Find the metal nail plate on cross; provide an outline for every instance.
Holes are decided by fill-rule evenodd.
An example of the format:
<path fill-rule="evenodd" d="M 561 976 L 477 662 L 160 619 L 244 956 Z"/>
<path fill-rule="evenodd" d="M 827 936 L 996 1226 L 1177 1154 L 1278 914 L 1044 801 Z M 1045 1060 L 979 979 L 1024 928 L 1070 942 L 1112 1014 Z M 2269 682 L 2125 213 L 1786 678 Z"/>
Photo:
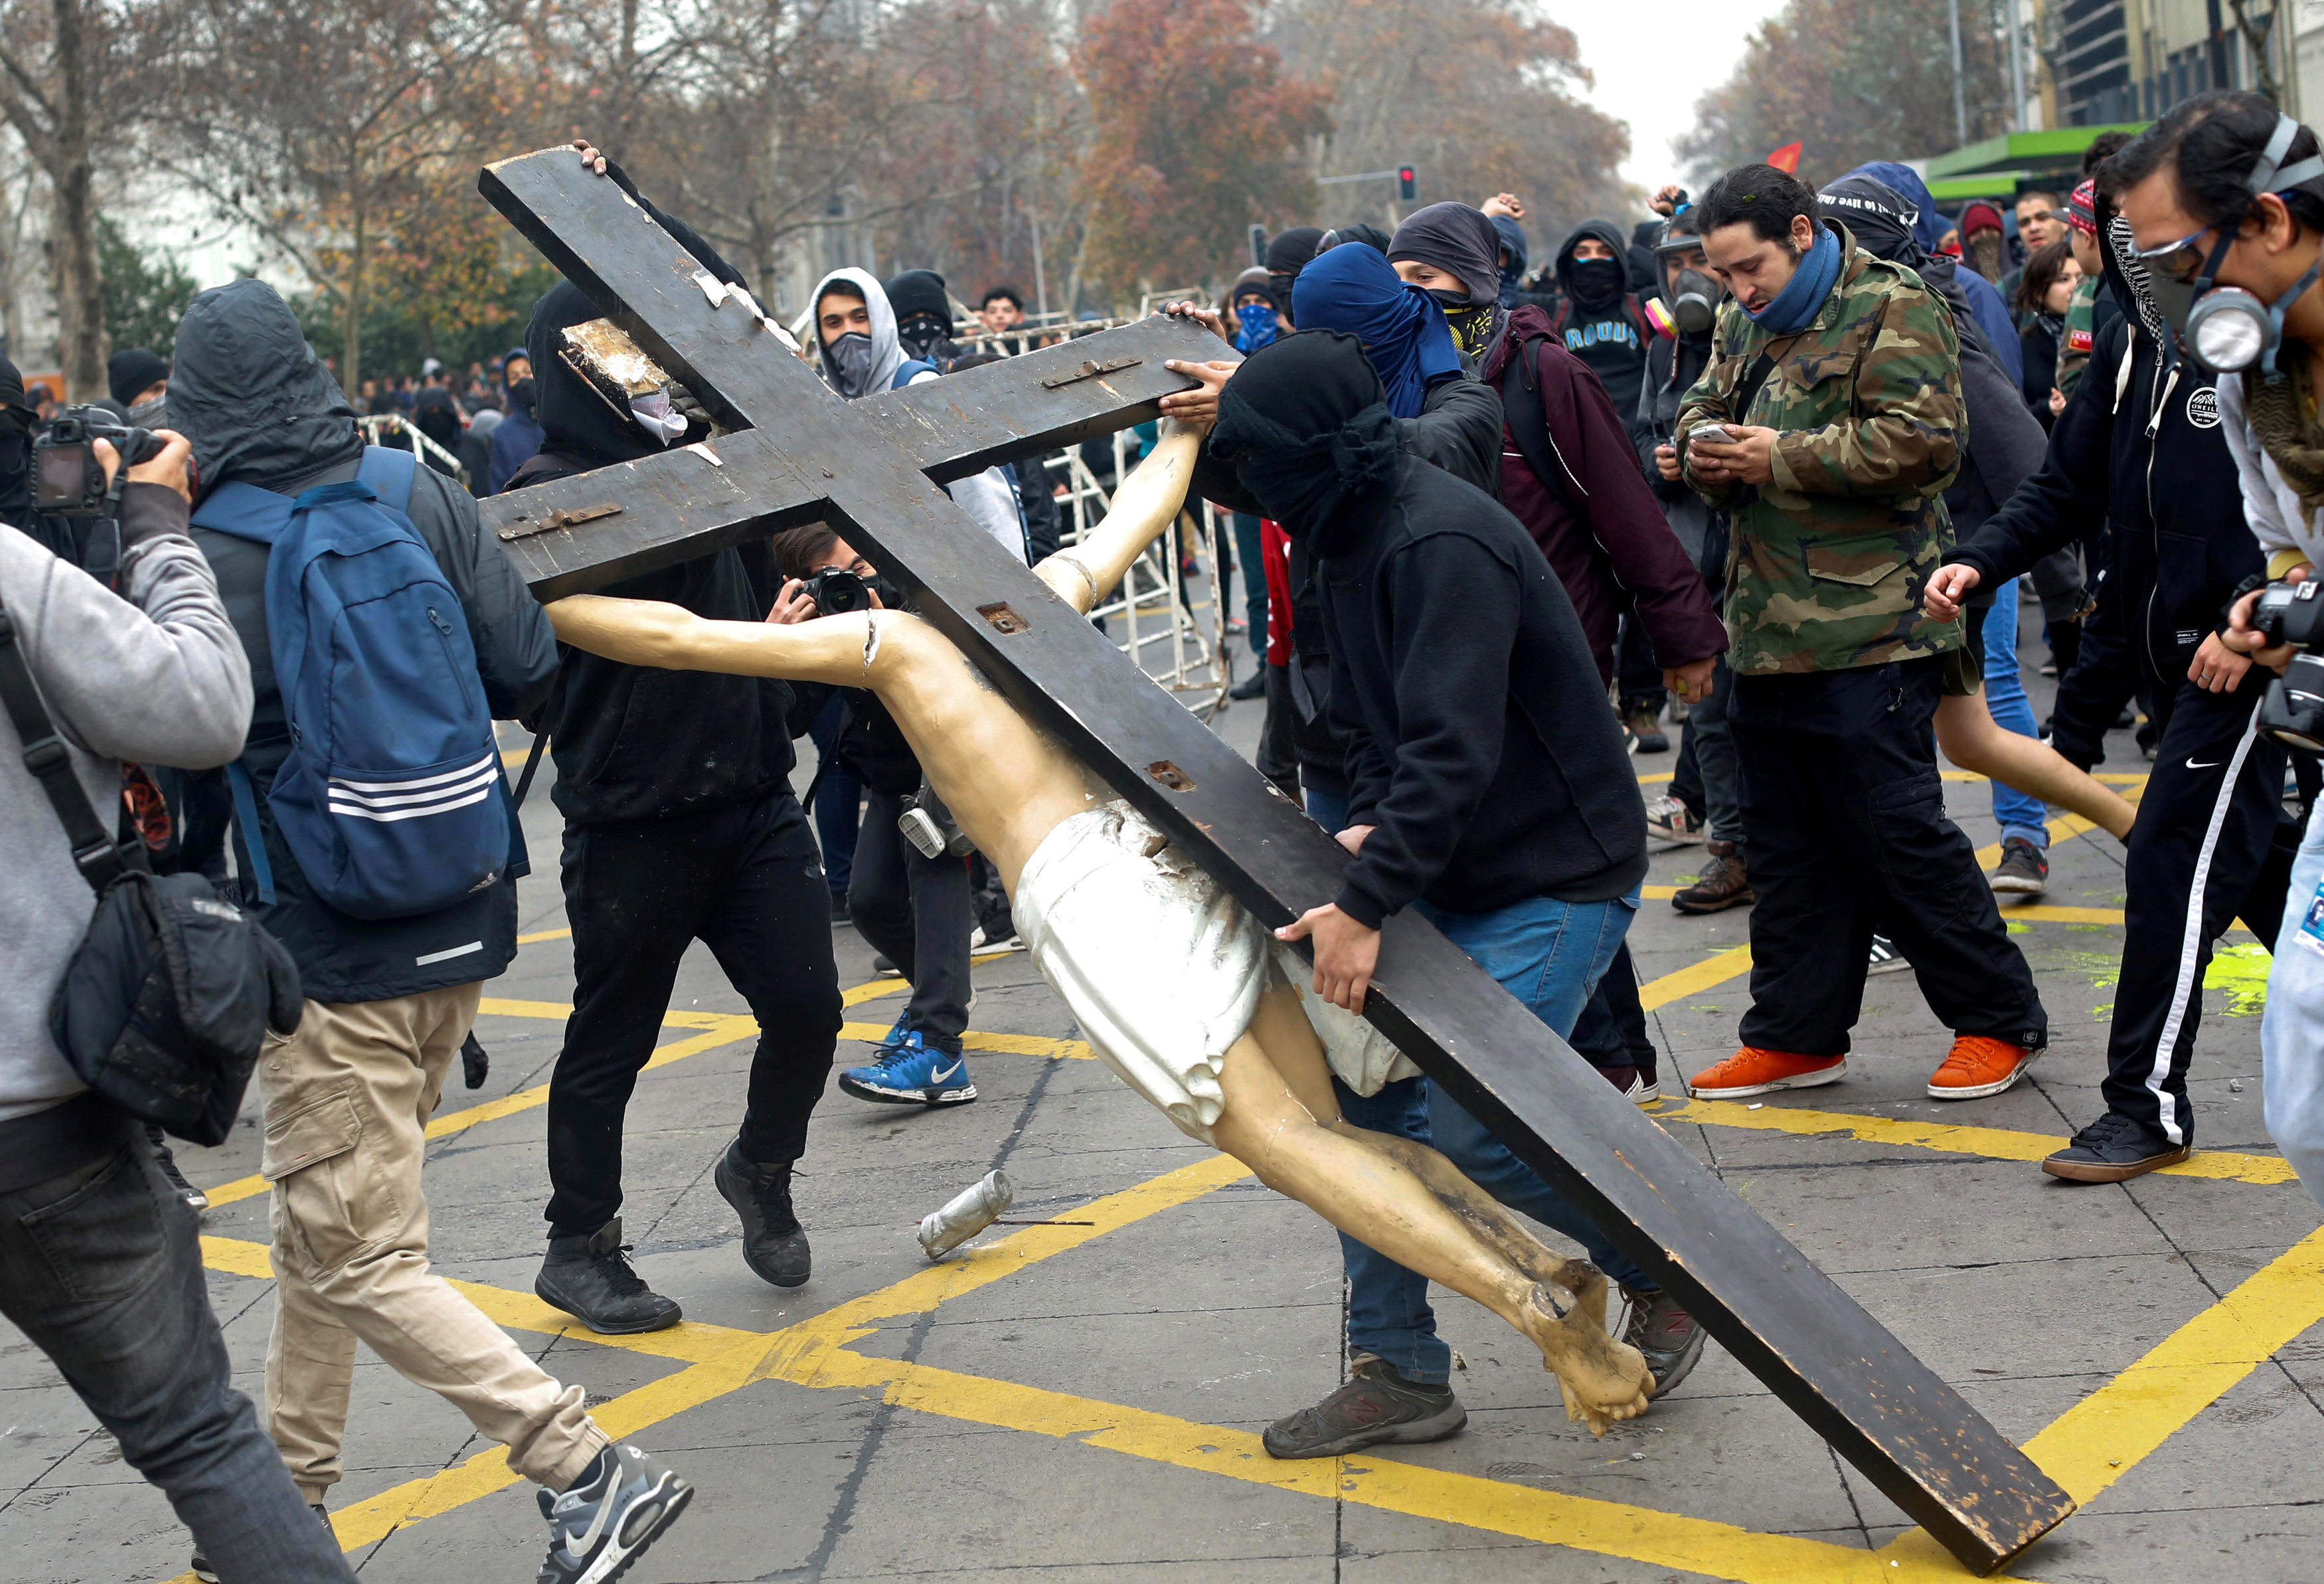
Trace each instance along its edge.
<path fill-rule="evenodd" d="M 1014 703 L 1188 852 L 1270 928 L 1336 893 L 1345 853 L 1262 776 L 955 508 L 936 485 L 1154 417 L 1160 396 L 1191 384 L 1162 365 L 1233 355 L 1192 323 L 1156 319 L 853 404 L 834 398 L 750 300 L 722 287 L 643 209 L 561 148 L 494 163 L 479 179 L 483 194 L 727 431 L 716 440 L 487 500 L 482 507 L 543 600 L 579 592 L 804 522 L 827 521 L 908 592 L 911 607 L 959 647 Z M 1410 913 L 1389 919 L 1367 1015 L 1530 1166 L 1591 1212 L 1617 1246 L 1683 1301 L 1741 1363 L 1960 1561 L 1981 1575 L 1999 1568 L 2073 1511 L 2074 1500 L 1773 1228 L 1431 926 Z"/>

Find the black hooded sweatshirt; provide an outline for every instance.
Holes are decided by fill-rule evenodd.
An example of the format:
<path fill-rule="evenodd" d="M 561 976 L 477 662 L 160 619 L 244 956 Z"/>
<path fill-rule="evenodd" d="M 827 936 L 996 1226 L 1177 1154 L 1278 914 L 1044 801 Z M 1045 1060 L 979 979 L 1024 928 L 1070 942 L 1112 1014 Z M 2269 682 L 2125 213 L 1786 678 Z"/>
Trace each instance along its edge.
<path fill-rule="evenodd" d="M 252 672 L 255 705 L 243 757 L 258 792 L 259 816 L 278 901 L 263 908 L 246 877 L 241 899 L 293 955 L 308 997 L 330 1003 L 374 1001 L 491 978 L 515 955 L 515 873 L 439 912 L 395 921 L 360 921 L 337 912 L 311 894 L 263 799 L 290 746 L 286 710 L 274 674 L 266 616 L 267 546 L 194 526 L 190 533 L 215 571 L 226 610 L 244 644 Z M 169 412 L 171 425 L 190 440 L 205 492 L 235 479 L 288 495 L 355 477 L 364 448 L 348 403 L 272 287 L 245 279 L 200 294 L 189 304 L 176 341 Z M 499 542 L 483 530 L 473 498 L 440 473 L 417 468 L 406 512 L 461 602 L 488 704 L 496 718 L 514 718 L 538 709 L 557 668 L 549 622 Z M 248 876 L 247 832 L 236 826 L 238 870 Z M 198 867 L 204 856 L 189 850 L 184 866 Z"/>
<path fill-rule="evenodd" d="M 2222 437 L 2217 396 L 2209 378 L 2169 353 L 2168 331 L 2149 304 L 2143 307 L 2109 248 L 2102 289 L 2124 310 L 2098 334 L 2084 376 L 2053 426 L 2043 466 L 1949 559 L 1977 567 L 1986 586 L 2025 571 L 2040 558 L 2103 529 L 2112 561 L 2099 600 L 2118 616 L 2140 669 L 2161 702 L 2177 694 L 2201 640 L 2223 625 L 2222 608 L 2243 579 L 2264 570 L 2264 557 L 2246 521 L 2236 470 Z"/>
<path fill-rule="evenodd" d="M 567 647 L 547 723 L 558 773 L 553 799 L 570 825 L 641 820 L 705 812 L 788 790 L 795 760 L 790 727 L 793 691 L 783 681 L 632 666 Z M 562 329 L 602 317 L 602 310 L 576 286 L 562 282 L 538 303 L 525 336 L 536 383 L 536 414 L 544 436 L 540 450 L 509 479 L 509 490 L 655 454 L 664 449 L 568 367 L 560 356 Z M 713 620 L 762 621 L 779 589 L 769 546 L 762 540 L 623 580 L 596 590 L 609 597 L 669 602 Z M 742 277 L 688 227 L 657 210 L 609 163 L 607 173 L 719 279 L 742 285 Z"/>
<path fill-rule="evenodd" d="M 1345 872 L 1337 905 L 1371 927 L 1419 897 L 1453 912 L 1489 912 L 1544 894 L 1578 903 L 1622 896 L 1646 874 L 1645 821 L 1622 741 L 1572 603 L 1525 527 L 1483 491 L 1403 452 L 1375 375 L 1352 337 L 1312 331 L 1254 353 L 1226 387 L 1213 441 L 1287 533 L 1313 551 L 1332 658 L 1331 711 L 1348 739 L 1351 823 L 1376 827 Z M 1335 502 L 1309 512 L 1262 476 L 1263 458 L 1284 456 L 1283 435 L 1332 436 L 1353 441 L 1333 447 L 1338 465 L 1363 468 L 1363 478 Z"/>
<path fill-rule="evenodd" d="M 1630 292 L 1631 258 L 1629 239 L 1610 221 L 1586 221 L 1567 236 L 1556 254 L 1554 269 L 1563 301 L 1551 321 L 1567 348 L 1596 374 L 1626 423 L 1637 411 L 1650 336 Z M 1576 270 L 1575 248 L 1585 239 L 1602 241 L 1612 250 L 1612 259 L 1604 265 Z"/>

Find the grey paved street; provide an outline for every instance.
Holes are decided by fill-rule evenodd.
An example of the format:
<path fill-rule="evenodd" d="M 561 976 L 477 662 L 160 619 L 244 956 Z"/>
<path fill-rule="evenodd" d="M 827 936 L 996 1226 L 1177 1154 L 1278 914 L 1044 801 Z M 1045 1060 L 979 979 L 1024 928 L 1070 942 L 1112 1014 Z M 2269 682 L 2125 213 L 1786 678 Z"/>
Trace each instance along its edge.
<path fill-rule="evenodd" d="M 1096 1062 L 1021 952 L 981 962 L 969 1057 L 980 1102 L 940 1114 L 873 1107 L 828 1092 L 798 1190 L 816 1256 L 812 1283 L 784 1292 L 752 1277 L 709 1171 L 739 1117 L 751 1033 L 742 1002 L 697 948 L 630 1116 L 626 1227 L 642 1273 L 686 1308 L 683 1329 L 632 1339 L 570 1333 L 530 1292 L 545 1231 L 542 1098 L 572 988 L 549 801 L 536 792 L 526 822 L 540 873 L 522 888 L 529 946 L 485 1002 L 490 1082 L 446 1096 L 428 1177 L 437 1259 L 557 1375 L 585 1384 L 609 1429 L 670 1459 L 700 1490 L 687 1516 L 628 1576 L 638 1584 L 781 1579 L 1250 1580 L 1268 1584 L 1736 1579 L 1756 1584 L 1965 1576 L 1717 1348 L 1683 1387 L 1600 1442 L 1567 1422 L 1536 1355 L 1481 1309 L 1439 1295 L 1471 1427 L 1452 1441 L 1305 1465 L 1270 1462 L 1257 1431 L 1342 1379 L 1340 1255 L 1325 1225 L 1182 1136 Z M 2206 993 L 2195 1085 L 2203 1153 L 2186 1168 L 2115 1188 L 2064 1188 L 2031 1163 L 2095 1114 L 2123 900 L 2122 847 L 2095 832 L 2059 843 L 2051 894 L 2011 927 L 2037 969 L 2057 1041 L 2031 1083 L 1998 1098 L 1939 1107 L 1921 1089 L 1946 1044 L 1908 973 L 1873 979 L 1848 1081 L 1759 1106 L 1688 1104 L 1678 1079 L 1731 1049 L 1746 980 L 1709 959 L 1748 940 L 1745 913 L 1689 921 L 1661 899 L 1701 862 L 1699 848 L 1659 854 L 1632 938 L 1665 1059 L 1663 1123 L 2085 1504 L 2020 1563 L 2014 1577 L 2110 1583 L 2311 1580 L 2324 1573 L 2324 1237 L 2262 1125 L 2257 1024 L 2267 959 L 2241 931 Z M 454 1411 L 364 1356 L 335 1515 L 364 1579 L 396 1584 L 529 1579 L 544 1541 L 532 1495 Z M 0 1576 L 31 1584 L 173 1579 L 186 1568 L 187 1535 L 35 1350 L 0 1328 Z M 256 1392 L 272 1309 L 254 1104 L 228 1145 L 181 1153 L 188 1174 L 227 1199 L 207 1216 L 213 1292 L 244 1391 Z M 918 1218 L 996 1165 L 1017 1181 L 1019 1216 L 1097 1223 L 989 1232 L 972 1258 L 932 1270 L 912 1237 Z M 869 948 L 840 930 L 841 983 L 855 989 L 844 1065 L 893 1017 L 898 981 L 874 978 Z M 1952 812 L 1979 846 L 1997 839 L 1985 786 L 1949 783 Z M 2135 778 L 2146 765 L 2123 731 L 2102 770 Z M 1241 704 L 1220 726 L 1248 752 L 1259 710 Z M 1641 776 L 1667 776 L 1668 755 L 1636 760 Z"/>

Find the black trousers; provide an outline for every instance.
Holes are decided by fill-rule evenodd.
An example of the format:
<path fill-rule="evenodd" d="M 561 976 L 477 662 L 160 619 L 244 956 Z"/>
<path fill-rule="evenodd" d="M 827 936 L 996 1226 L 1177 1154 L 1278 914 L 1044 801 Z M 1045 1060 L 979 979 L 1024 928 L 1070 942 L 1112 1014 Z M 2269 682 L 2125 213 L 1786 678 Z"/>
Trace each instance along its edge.
<path fill-rule="evenodd" d="M 808 1119 L 824 1089 L 843 1016 L 828 919 L 830 896 L 808 821 L 795 797 L 788 791 L 754 801 L 666 820 L 567 827 L 562 873 L 576 968 L 575 1005 L 550 1083 L 548 1153 L 553 1192 L 547 1214 L 554 1235 L 591 1234 L 620 1211 L 623 1118 L 638 1074 L 652 1055 L 681 959 L 695 940 L 708 945 L 733 986 L 744 996 L 760 1028 L 740 1135 L 746 1157 L 760 1162 L 792 1161 L 803 1154 Z"/>
<path fill-rule="evenodd" d="M 1602 1069 L 1635 1066 L 1652 1081 L 1657 1067 L 1657 1049 L 1646 1026 L 1636 968 L 1626 940 L 1615 955 L 1578 1017 L 1571 1042 L 1574 1050 L 1594 1066 Z"/>
<path fill-rule="evenodd" d="M 1757 899 L 1751 920 L 1753 1005 L 1740 1023 L 1744 1044 L 1813 1057 L 1845 1053 L 1860 1006 L 1871 935 L 1891 938 L 1913 964 L 1928 1004 L 1955 1033 L 1988 1035 L 2029 1047 L 2046 1042 L 2046 1019 L 2027 962 L 2006 931 L 1969 839 L 1945 815 L 1931 722 L 1941 690 L 1941 658 L 1932 657 L 1843 671 L 1738 677 L 1729 716 L 1741 763 L 1742 811 Z"/>
<path fill-rule="evenodd" d="M 1624 709 L 1650 704 L 1657 714 L 1667 703 L 1668 694 L 1648 636 L 1634 611 L 1623 616 L 1618 638 L 1616 678 Z"/>
<path fill-rule="evenodd" d="M 1301 801 L 1300 775 L 1294 736 L 1296 706 L 1291 695 L 1288 666 L 1264 665 L 1265 683 L 1263 727 L 1256 757 L 1257 768 L 1296 802 Z"/>
<path fill-rule="evenodd" d="M 2108 1042 L 2108 1073 L 2102 1088 L 2110 1109 L 2128 1114 L 2177 1143 L 2190 1143 L 2192 1111 L 2186 1090 L 2212 941 L 2241 916 L 2267 941 L 2282 915 L 2301 828 L 2282 817 L 2285 748 L 2252 730 L 2253 719 L 2273 673 L 2255 665 L 2236 690 L 2218 695 L 2185 682 L 2164 709 L 2158 753 L 2127 846 L 2124 949 Z"/>
<path fill-rule="evenodd" d="M 914 990 L 908 1011 L 908 1024 L 927 1043 L 957 1054 L 966 1022 L 971 984 L 972 889 L 965 857 L 927 858 L 904 838 L 896 823 L 909 800 L 895 794 L 868 792 L 849 895 L 850 916 L 862 938 L 896 965 Z"/>
<path fill-rule="evenodd" d="M 2050 722 L 2051 743 L 2059 754 L 2085 771 L 2104 761 L 2104 738 L 2139 690 L 2139 672 L 2128 640 L 2107 625 L 2093 622 L 2084 626 L 2074 662 L 2060 678 Z"/>

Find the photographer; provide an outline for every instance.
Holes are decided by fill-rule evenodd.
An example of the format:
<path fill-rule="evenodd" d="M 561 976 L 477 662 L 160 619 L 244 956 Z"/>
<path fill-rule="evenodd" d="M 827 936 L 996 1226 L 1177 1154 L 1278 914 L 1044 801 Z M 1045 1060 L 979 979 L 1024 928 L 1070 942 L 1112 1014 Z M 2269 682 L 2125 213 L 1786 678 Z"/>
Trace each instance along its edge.
<path fill-rule="evenodd" d="M 59 816 L 28 768 L 15 727 L 0 713 L 0 837 L 11 857 L 0 874 L 0 936 L 5 936 L 6 991 L 0 994 L 0 1311 L 42 1348 L 139 1471 L 164 1491 L 197 1540 L 236 1581 L 352 1580 L 333 1535 L 310 1517 L 245 1397 L 231 1388 L 228 1357 L 208 1303 L 195 1216 L 162 1179 L 140 1130 L 87 1088 L 51 1039 L 49 1005 L 96 905 Z M 19 532 L 0 528 L 0 604 L 41 700 L 65 737 L 78 783 L 95 809 L 117 803 L 122 758 L 200 767 L 219 765 L 240 753 L 252 707 L 251 672 L 209 572 L 187 536 L 189 446 L 166 431 L 167 449 L 129 471 L 119 508 L 125 542 L 119 596 Z M 100 439 L 93 446 L 109 486 L 119 471 L 115 448 Z"/>
<path fill-rule="evenodd" d="M 914 993 L 868 1064 L 843 1070 L 837 1082 L 844 1092 L 874 1103 L 950 1106 L 972 1103 L 978 1096 L 960 1054 L 971 990 L 972 896 L 965 854 L 942 849 L 931 854 L 907 838 L 899 822 L 910 819 L 932 840 L 959 834 L 926 787 L 918 761 L 883 705 L 869 690 L 836 690 L 844 709 L 830 752 L 832 767 L 849 773 L 865 792 L 866 812 L 854 850 L 848 904 L 852 921 L 863 939 L 897 966 Z M 889 607 L 897 601 L 875 568 L 824 523 L 814 523 L 776 534 L 772 550 L 786 581 L 767 621 L 786 625 L 849 610 Z M 797 684 L 804 698 L 813 684 Z"/>
<path fill-rule="evenodd" d="M 2228 664 L 2291 672 L 2297 692 L 2275 682 L 2256 699 L 2238 755 L 2276 748 L 2278 730 L 2304 746 L 2317 742 L 2319 713 L 2313 676 L 2324 644 L 2314 597 L 2298 598 L 2324 560 L 2324 430 L 2313 403 L 2324 340 L 2324 163 L 2317 137 L 2255 93 L 2209 93 L 2184 102 L 2116 156 L 2115 172 L 2139 260 L 2153 273 L 2161 310 L 2190 364 L 2216 374 L 2217 424 L 2236 463 L 2243 507 L 2271 579 L 2291 587 L 2242 594 L 2220 635 Z M 2262 1030 L 2268 1126 L 2310 1193 L 2324 1202 L 2324 826 L 2310 815 L 2285 894 Z"/>

